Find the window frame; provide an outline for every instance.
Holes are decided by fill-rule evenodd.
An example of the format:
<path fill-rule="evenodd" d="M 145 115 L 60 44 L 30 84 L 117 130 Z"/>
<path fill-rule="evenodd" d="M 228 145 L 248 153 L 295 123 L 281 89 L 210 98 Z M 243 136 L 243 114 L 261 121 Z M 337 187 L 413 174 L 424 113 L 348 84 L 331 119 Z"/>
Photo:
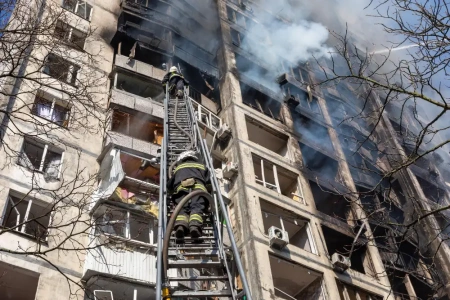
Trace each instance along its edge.
<path fill-rule="evenodd" d="M 27 236 L 32 237 L 37 239 L 38 237 L 32 234 L 26 232 L 27 225 L 31 223 L 28 219 L 33 205 L 38 206 L 45 209 L 44 205 L 41 205 L 39 201 L 35 199 L 27 197 L 21 196 L 12 195 L 9 193 L 7 197 L 7 202 L 11 204 L 11 211 L 15 211 L 17 218 L 16 223 L 16 227 L 13 231 Z M 38 239 L 43 242 L 47 242 L 49 235 L 49 227 L 51 226 L 53 219 L 53 214 L 54 213 L 50 212 L 48 223 L 45 226 L 45 239 Z M 17 203 L 15 203 L 13 198 L 17 199 L 19 204 L 22 201 L 26 201 L 27 207 L 23 216 L 23 218 L 17 208 Z M 6 228 L 12 228 L 10 227 L 6 227 L 4 223 L 7 221 L 6 215 L 8 211 L 8 203 L 4 207 L 3 213 L 1 219 L 1 227 Z"/>
<path fill-rule="evenodd" d="M 56 97 L 51 97 L 51 100 L 48 98 L 41 94 L 41 95 L 37 94 L 34 101 L 31 113 L 36 116 L 44 119 L 61 127 L 65 128 L 69 128 L 71 117 L 71 107 L 69 103 L 64 103 L 68 106 L 64 107 L 63 105 L 60 105 L 56 102 L 63 102 L 62 100 Z M 49 114 L 51 119 L 53 116 L 54 111 L 55 113 L 55 106 L 60 106 L 66 109 L 64 120 L 59 120 L 63 122 L 60 125 L 58 122 L 58 120 L 54 121 L 38 114 L 37 111 L 37 100 L 43 100 L 51 104 L 50 112 Z M 66 125 L 63 124 L 66 123 Z"/>
<path fill-rule="evenodd" d="M 49 53 L 45 59 L 42 72 L 50 77 L 69 85 L 75 87 L 77 86 L 76 82 L 78 78 L 79 72 L 82 68 L 80 66 L 72 62 L 67 59 L 53 53 Z M 51 67 L 60 69 L 64 65 L 68 66 L 67 70 L 63 70 L 67 73 L 64 79 L 50 75 L 51 71 L 50 70 Z M 56 61 L 52 64 L 49 65 L 49 60 L 51 56 L 54 60 L 59 60 L 61 61 Z M 59 70 L 54 70 L 60 73 L 64 73 Z"/>
<path fill-rule="evenodd" d="M 60 180 L 62 171 L 62 167 L 64 159 L 64 155 L 65 151 L 60 151 L 62 150 L 55 147 L 43 141 L 40 141 L 28 138 L 24 138 L 19 156 L 18 165 L 19 165 L 31 171 L 40 173 L 45 174 L 44 168 L 45 162 L 46 157 L 48 152 L 52 152 L 60 154 L 60 163 L 58 167 L 58 175 L 55 177 L 49 177 L 52 179 Z M 22 164 L 21 160 L 23 159 L 21 155 L 27 155 L 24 152 L 25 144 L 27 143 L 36 147 L 44 147 L 42 155 L 40 159 L 39 167 L 37 170 L 36 168 L 32 169 L 28 166 Z M 28 156 L 27 157 L 29 160 Z M 49 150 L 50 147 L 50 151 Z"/>
<path fill-rule="evenodd" d="M 93 8 L 93 6 L 86 1 L 80 0 L 62 0 L 61 7 L 70 12 L 85 20 L 89 22 L 92 20 Z M 80 2 L 87 6 L 90 6 L 90 11 L 89 16 L 86 16 L 86 7 L 85 10 L 85 17 L 77 13 L 79 6 Z M 72 11 L 72 9 L 69 6 L 65 5 L 68 1 L 70 3 L 71 1 L 75 2 L 75 4 Z"/>
<path fill-rule="evenodd" d="M 86 45 L 87 33 L 64 22 L 60 20 L 58 20 L 55 27 L 53 34 L 53 36 L 59 40 L 64 42 L 71 48 L 75 50 L 82 51 L 84 51 L 85 45 Z M 83 47 L 79 47 L 76 42 L 71 39 L 74 35 L 74 31 L 78 31 L 81 35 L 83 35 L 84 40 L 83 43 Z M 57 34 L 57 30 L 62 30 L 62 33 L 64 33 L 64 36 Z M 61 27 L 57 26 L 61 24 Z"/>
<path fill-rule="evenodd" d="M 117 208 L 115 207 L 107 206 L 106 212 L 104 213 L 102 218 L 99 218 L 100 224 L 96 223 L 95 226 L 101 229 L 100 234 L 112 237 L 113 238 L 124 239 L 128 241 L 146 244 L 147 245 L 155 245 L 157 241 L 155 239 L 155 234 L 156 220 L 150 217 L 148 220 L 146 218 L 133 213 L 129 210 Z M 149 237 L 149 243 L 145 242 L 135 239 L 131 236 L 132 229 L 131 228 L 131 222 L 129 222 L 134 220 L 148 221 L 148 225 Z M 115 224 L 124 224 L 124 233 L 123 235 L 106 232 L 103 228 L 114 225 Z M 108 214 L 117 213 L 122 214 L 121 220 L 107 220 Z"/>

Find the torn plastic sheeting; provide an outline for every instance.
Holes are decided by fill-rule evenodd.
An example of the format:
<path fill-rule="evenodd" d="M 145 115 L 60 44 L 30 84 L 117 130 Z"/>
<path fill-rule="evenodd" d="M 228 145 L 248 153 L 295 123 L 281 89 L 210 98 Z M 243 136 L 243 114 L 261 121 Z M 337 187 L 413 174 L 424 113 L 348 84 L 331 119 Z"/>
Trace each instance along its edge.
<path fill-rule="evenodd" d="M 112 149 L 106 157 L 103 160 L 100 167 L 99 174 L 100 179 L 100 183 L 97 189 L 92 196 L 93 200 L 92 202 L 91 209 L 96 205 L 98 201 L 102 199 L 109 198 L 114 192 L 118 186 L 120 182 L 124 179 L 125 175 L 124 170 L 123 172 L 120 156 L 120 150 L 116 149 Z"/>

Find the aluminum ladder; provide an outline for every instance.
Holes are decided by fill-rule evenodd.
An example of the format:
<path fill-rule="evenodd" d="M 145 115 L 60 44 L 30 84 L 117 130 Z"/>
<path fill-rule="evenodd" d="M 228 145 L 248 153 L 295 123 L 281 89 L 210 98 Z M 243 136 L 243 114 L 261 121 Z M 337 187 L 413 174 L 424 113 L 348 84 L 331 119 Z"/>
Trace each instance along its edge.
<path fill-rule="evenodd" d="M 194 110 L 186 88 L 182 99 L 171 98 L 167 92 L 164 107 L 164 134 L 161 152 L 159 220 L 158 235 L 156 299 L 231 299 L 236 300 L 241 299 L 252 300 L 251 295 L 240 258 L 238 249 L 230 226 L 226 226 L 222 224 L 231 224 L 214 170 L 211 157 L 205 140 L 201 139 L 201 132 L 198 126 Z M 210 214 L 204 216 L 204 226 L 201 239 L 203 243 L 196 243 L 186 236 L 183 244 L 177 244 L 173 232 L 167 232 L 176 217 L 176 212 L 169 211 L 168 207 L 170 196 L 167 191 L 167 179 L 179 154 L 187 150 L 195 150 L 200 153 L 201 161 L 210 171 L 211 176 L 212 192 L 207 195 L 210 200 Z M 167 274 L 167 269 L 177 269 L 177 276 L 171 278 Z M 242 284 L 242 289 L 237 290 L 235 280 L 238 275 Z M 170 286 L 170 282 L 178 282 L 178 289 Z M 226 246 L 223 241 L 224 233 L 229 238 Z"/>

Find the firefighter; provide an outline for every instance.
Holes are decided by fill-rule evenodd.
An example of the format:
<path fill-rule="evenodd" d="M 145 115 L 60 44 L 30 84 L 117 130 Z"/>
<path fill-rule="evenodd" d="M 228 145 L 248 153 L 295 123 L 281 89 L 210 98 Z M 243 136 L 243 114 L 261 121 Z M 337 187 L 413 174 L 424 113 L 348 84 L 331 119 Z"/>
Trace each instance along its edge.
<path fill-rule="evenodd" d="M 210 175 L 208 169 L 202 164 L 198 162 L 198 158 L 195 151 L 185 151 L 179 155 L 172 177 L 168 182 L 168 188 L 172 192 L 172 200 L 177 204 L 187 195 L 192 191 L 199 190 L 207 192 L 206 186 L 210 184 Z M 189 230 L 192 239 L 197 240 L 202 235 L 203 215 L 207 210 L 209 202 L 204 196 L 196 196 L 189 201 L 182 209 L 176 219 L 175 226 L 175 235 L 178 240 L 182 240 Z"/>
<path fill-rule="evenodd" d="M 184 87 L 189 85 L 189 82 L 180 74 L 178 69 L 176 66 L 172 66 L 169 71 L 164 77 L 162 81 L 162 84 L 165 89 L 168 82 L 168 84 L 169 94 L 178 98 L 182 98 L 183 96 Z"/>

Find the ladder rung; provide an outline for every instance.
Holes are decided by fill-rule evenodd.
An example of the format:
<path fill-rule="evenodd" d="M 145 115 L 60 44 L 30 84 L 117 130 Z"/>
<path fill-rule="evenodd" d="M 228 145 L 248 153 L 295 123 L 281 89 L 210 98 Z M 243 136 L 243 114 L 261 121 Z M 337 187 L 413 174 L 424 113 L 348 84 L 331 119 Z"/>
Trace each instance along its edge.
<path fill-rule="evenodd" d="M 169 261 L 169 265 L 168 263 L 169 268 L 207 268 L 222 267 L 223 265 L 221 261 L 203 260 L 179 260 L 175 261 Z"/>
<path fill-rule="evenodd" d="M 219 250 L 219 248 L 215 247 L 207 247 L 197 244 L 193 244 L 192 246 L 190 245 L 185 245 L 178 247 L 169 247 L 169 250 Z"/>
<path fill-rule="evenodd" d="M 168 255 L 173 257 L 178 255 L 187 256 L 216 256 L 218 255 L 218 251 L 216 250 L 207 250 L 204 252 L 192 252 L 180 253 L 179 251 L 171 250 L 173 251 L 169 251 Z"/>
<path fill-rule="evenodd" d="M 169 277 L 168 280 L 171 281 L 203 281 L 222 280 L 228 280 L 228 276 L 216 276 L 212 275 L 214 276 L 200 276 L 182 277 Z"/>
<path fill-rule="evenodd" d="M 171 293 L 172 298 L 180 298 L 199 297 L 229 297 L 233 296 L 231 290 L 211 290 L 207 291 L 175 291 Z"/>

